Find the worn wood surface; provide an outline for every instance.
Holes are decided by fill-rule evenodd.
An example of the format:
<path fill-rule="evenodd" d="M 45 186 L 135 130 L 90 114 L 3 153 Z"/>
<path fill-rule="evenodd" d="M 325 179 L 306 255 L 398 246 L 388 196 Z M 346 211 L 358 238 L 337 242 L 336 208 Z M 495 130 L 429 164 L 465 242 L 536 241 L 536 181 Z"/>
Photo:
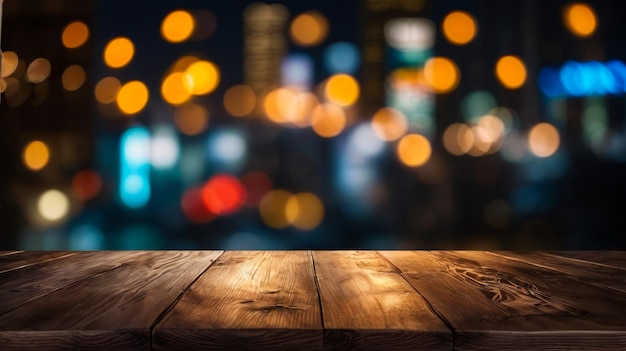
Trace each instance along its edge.
<path fill-rule="evenodd" d="M 108 350 L 212 350 L 227 349 L 250 350 L 415 350 L 421 349 L 460 350 L 538 350 L 626 350 L 626 254 L 620 251 L 551 252 L 417 251 L 203 251 L 104 251 L 99 252 L 0 252 L 0 350 L 19 350 L 99 349 Z"/>

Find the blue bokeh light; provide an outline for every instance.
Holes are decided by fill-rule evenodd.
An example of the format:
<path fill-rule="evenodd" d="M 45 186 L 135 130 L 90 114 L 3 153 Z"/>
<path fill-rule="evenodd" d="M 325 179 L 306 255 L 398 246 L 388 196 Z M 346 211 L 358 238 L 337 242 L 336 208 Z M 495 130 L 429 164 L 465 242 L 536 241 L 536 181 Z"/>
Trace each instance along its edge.
<path fill-rule="evenodd" d="M 324 53 L 324 61 L 325 67 L 329 73 L 333 74 L 336 73 L 343 73 L 354 74 L 360 66 L 360 57 L 359 50 L 354 44 L 347 42 L 338 42 L 327 47 Z"/>

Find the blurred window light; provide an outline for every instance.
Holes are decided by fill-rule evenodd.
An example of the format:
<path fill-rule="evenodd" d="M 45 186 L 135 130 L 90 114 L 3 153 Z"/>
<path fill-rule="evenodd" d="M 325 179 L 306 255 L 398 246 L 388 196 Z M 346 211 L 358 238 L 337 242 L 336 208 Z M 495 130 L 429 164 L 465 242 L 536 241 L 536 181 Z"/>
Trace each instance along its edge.
<path fill-rule="evenodd" d="M 531 152 L 538 157 L 548 157 L 554 154 L 559 147 L 560 141 L 560 137 L 557 129 L 553 125 L 543 122 L 545 123 L 539 123 L 532 127 L 528 136 L 528 145 Z"/>
<path fill-rule="evenodd" d="M 189 103 L 178 107 L 175 111 L 174 120 L 177 127 L 184 135 L 196 135 L 205 131 L 208 125 L 209 117 L 209 112 L 205 107 L 194 103 Z"/>
<path fill-rule="evenodd" d="M 88 225 L 82 225 L 76 228 L 69 233 L 69 250 L 85 250 L 89 251 L 94 250 L 100 250 L 104 249 L 105 239 L 103 234 L 101 230 L 96 226 L 86 224 Z"/>
<path fill-rule="evenodd" d="M 75 91 L 79 89 L 84 85 L 86 78 L 86 73 L 83 67 L 79 65 L 69 65 L 64 71 L 62 75 L 62 84 L 64 88 L 68 91 Z"/>
<path fill-rule="evenodd" d="M 563 13 L 563 17 L 565 25 L 570 32 L 576 36 L 581 37 L 587 37 L 594 33 L 597 27 L 597 17 L 595 12 L 592 7 L 584 3 L 575 3 L 565 6 Z"/>
<path fill-rule="evenodd" d="M 246 199 L 246 193 L 245 189 L 239 180 L 232 176 L 227 174 L 218 174 L 211 178 L 204 186 L 202 190 L 202 195 L 203 203 L 209 211 L 218 215 L 229 215 L 238 211 L 243 205 Z"/>
<path fill-rule="evenodd" d="M 329 29 L 328 21 L 324 15 L 316 11 L 307 11 L 295 17 L 291 24 L 289 33 L 293 42 L 298 45 L 305 47 L 317 45 L 325 39 L 328 33 Z"/>
<path fill-rule="evenodd" d="M 118 108 L 124 113 L 130 115 L 135 114 L 143 110 L 148 102 L 149 96 L 148 89 L 145 84 L 139 81 L 130 81 L 123 85 L 118 92 L 117 103 Z"/>
<path fill-rule="evenodd" d="M 185 70 L 184 73 L 183 83 L 184 87 L 190 94 L 197 95 L 205 95 L 214 91 L 220 83 L 220 72 L 218 68 L 214 63 L 208 61 L 200 60 L 190 64 Z"/>
<path fill-rule="evenodd" d="M 109 104 L 115 102 L 118 94 L 121 87 L 121 83 L 117 78 L 113 77 L 105 77 L 98 82 L 95 87 L 95 97 L 98 102 L 102 104 Z"/>
<path fill-rule="evenodd" d="M 458 45 L 465 45 L 473 40 L 477 32 L 477 26 L 474 17 L 470 14 L 464 11 L 454 11 L 445 16 L 442 25 L 443 33 L 447 40 L 452 43 Z"/>
<path fill-rule="evenodd" d="M 285 216 L 290 224 L 294 227 L 301 230 L 310 230 L 318 226 L 323 219 L 324 215 L 324 207 L 320 199 L 313 193 L 304 192 L 290 196 L 285 207 Z"/>
<path fill-rule="evenodd" d="M 50 74 L 51 70 L 51 65 L 50 61 L 44 58 L 37 58 L 31 62 L 27 69 L 26 76 L 27 81 L 34 83 L 38 83 L 42 82 L 48 78 Z"/>
<path fill-rule="evenodd" d="M 142 127 L 131 127 L 123 133 L 120 143 L 120 160 L 121 164 L 120 171 L 120 197 L 122 201 L 127 207 L 134 208 L 139 208 L 145 206 L 149 199 L 151 191 L 150 186 L 150 170 L 149 166 L 150 158 L 150 136 L 147 129 Z"/>
<path fill-rule="evenodd" d="M 202 197 L 203 187 L 194 187 L 186 190 L 183 194 L 181 200 L 181 208 L 184 215 L 191 223 L 202 224 L 207 223 L 216 218 L 216 214 L 210 211 L 205 205 Z"/>
<path fill-rule="evenodd" d="M 512 55 L 508 55 L 500 58 L 496 63 L 495 72 L 497 78 L 503 86 L 509 89 L 516 89 L 521 87 L 525 83 L 527 76 L 526 68 L 523 62 L 519 57 Z"/>
<path fill-rule="evenodd" d="M 194 31 L 196 23 L 193 16 L 188 11 L 182 10 L 175 10 L 167 15 L 163 20 L 161 24 L 161 36 L 167 41 L 171 43 L 180 43 L 190 38 Z"/>
<path fill-rule="evenodd" d="M 453 91 L 458 85 L 461 78 L 459 69 L 455 62 L 448 58 L 442 57 L 432 57 L 426 62 L 424 68 L 424 75 L 426 80 L 435 93 L 439 93 L 441 94 Z"/>
<path fill-rule="evenodd" d="M 191 94 L 185 87 L 185 75 L 181 72 L 176 72 L 176 71 L 167 75 L 163 80 L 161 86 L 161 94 L 164 100 L 168 103 L 174 105 L 179 105 L 185 103 L 191 99 Z"/>
<path fill-rule="evenodd" d="M 74 21 L 66 25 L 62 32 L 62 42 L 63 46 L 70 49 L 74 48 L 78 48 L 86 43 L 89 37 L 89 30 L 87 26 L 84 22 L 80 21 Z"/>
<path fill-rule="evenodd" d="M 288 202 L 292 194 L 285 190 L 280 189 L 278 190 L 273 190 L 267 193 L 262 199 L 259 206 L 259 211 L 262 221 L 269 227 L 277 229 L 288 227 L 290 224 L 288 219 L 286 210 Z"/>
<path fill-rule="evenodd" d="M 376 156 L 380 154 L 385 150 L 385 142 L 379 138 L 375 132 L 371 124 L 367 123 L 360 123 L 351 132 L 348 141 L 347 152 L 351 155 L 370 157 Z"/>
<path fill-rule="evenodd" d="M 243 84 L 231 87 L 225 92 L 223 100 L 225 110 L 233 116 L 238 117 L 246 116 L 252 113 L 256 106 L 256 95 L 254 91 L 250 86 Z"/>
<path fill-rule="evenodd" d="M 409 51 L 429 49 L 433 46 L 435 38 L 435 27 L 431 20 L 424 18 L 397 18 L 388 21 L 385 25 L 384 32 L 385 38 L 389 46 L 396 49 Z"/>
<path fill-rule="evenodd" d="M 258 207 L 262 199 L 272 188 L 272 182 L 266 174 L 259 171 L 252 171 L 245 174 L 241 179 L 241 181 L 247 192 L 246 206 L 251 207 Z"/>
<path fill-rule="evenodd" d="M 326 138 L 331 138 L 341 133 L 344 129 L 346 125 L 346 117 L 344 112 L 340 107 L 327 103 L 316 106 L 312 113 L 311 122 L 312 128 L 317 135 Z"/>
<path fill-rule="evenodd" d="M 430 158 L 432 151 L 430 143 L 424 136 L 417 134 L 408 134 L 401 139 L 397 145 L 397 155 L 402 163 L 410 167 L 418 167 L 424 165 Z"/>
<path fill-rule="evenodd" d="M 68 197 L 62 192 L 56 189 L 52 189 L 41 194 L 37 202 L 37 206 L 39 213 L 44 219 L 52 222 L 61 220 L 69 214 L 70 204 Z"/>
<path fill-rule="evenodd" d="M 360 53 L 358 47 L 354 44 L 347 42 L 338 42 L 331 45 L 325 49 L 323 58 L 325 67 L 328 72 L 332 74 L 341 73 L 354 74 L 360 66 Z"/>
<path fill-rule="evenodd" d="M 351 106 L 359 99 L 360 93 L 360 89 L 359 84 L 354 77 L 347 74 L 337 74 L 330 77 L 327 81 L 324 88 L 324 93 L 327 100 L 338 106 Z"/>
<path fill-rule="evenodd" d="M 170 126 L 156 126 L 153 131 L 151 141 L 151 148 L 150 155 L 152 166 L 157 169 L 168 169 L 173 167 L 179 159 L 180 147 L 175 133 Z"/>
<path fill-rule="evenodd" d="M 92 170 L 85 169 L 80 171 L 73 177 L 72 182 L 72 190 L 75 195 L 79 198 L 83 200 L 87 200 L 93 198 L 101 191 L 102 187 L 102 180 L 99 174 Z"/>
<path fill-rule="evenodd" d="M 14 73 L 17 69 L 19 60 L 17 54 L 12 51 L 6 51 L 2 53 L 2 61 L 0 67 L 0 77 L 7 77 Z"/>
<path fill-rule="evenodd" d="M 469 123 L 475 123 L 483 116 L 489 112 L 489 111 L 497 106 L 495 97 L 490 92 L 483 90 L 479 90 L 477 91 L 473 91 L 464 96 L 461 102 L 461 111 L 465 120 Z"/>
<path fill-rule="evenodd" d="M 134 55 L 135 51 L 134 45 L 131 40 L 125 37 L 118 37 L 111 40 L 106 46 L 104 50 L 103 58 L 106 65 L 112 68 L 120 68 L 126 66 L 132 59 Z"/>
<path fill-rule="evenodd" d="M 24 148 L 23 155 L 23 161 L 26 166 L 31 170 L 36 171 L 40 170 L 48 164 L 50 156 L 50 152 L 48 146 L 44 142 L 37 140 L 31 142 Z"/>
<path fill-rule="evenodd" d="M 385 141 L 393 141 L 398 139 L 404 135 L 407 131 L 408 127 L 407 119 L 403 113 L 396 109 L 388 107 L 385 107 L 378 110 L 374 115 L 372 119 L 372 128 L 377 137 Z"/>
<path fill-rule="evenodd" d="M 281 66 L 281 81 L 283 85 L 297 87 L 303 89 L 309 89 L 313 83 L 313 60 L 309 55 L 301 53 L 291 54 L 282 59 Z"/>
<path fill-rule="evenodd" d="M 238 130 L 231 129 L 215 130 L 208 140 L 208 154 L 211 160 L 211 161 L 226 165 L 236 165 L 241 163 L 246 156 L 247 146 L 245 138 Z"/>

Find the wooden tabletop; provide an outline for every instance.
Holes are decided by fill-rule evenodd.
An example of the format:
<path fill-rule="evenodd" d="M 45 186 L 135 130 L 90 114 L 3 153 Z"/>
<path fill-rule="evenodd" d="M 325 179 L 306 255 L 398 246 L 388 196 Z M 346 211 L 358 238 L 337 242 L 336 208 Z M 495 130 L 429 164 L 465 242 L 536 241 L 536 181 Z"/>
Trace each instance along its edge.
<path fill-rule="evenodd" d="M 626 350 L 626 251 L 534 252 L 530 253 L 467 251 L 112 251 L 84 252 L 18 252 L 0 251 L 0 350 L 19 350 L 99 349 L 108 350 L 212 350 L 216 349 L 261 350 L 516 350 L 553 349 Z"/>

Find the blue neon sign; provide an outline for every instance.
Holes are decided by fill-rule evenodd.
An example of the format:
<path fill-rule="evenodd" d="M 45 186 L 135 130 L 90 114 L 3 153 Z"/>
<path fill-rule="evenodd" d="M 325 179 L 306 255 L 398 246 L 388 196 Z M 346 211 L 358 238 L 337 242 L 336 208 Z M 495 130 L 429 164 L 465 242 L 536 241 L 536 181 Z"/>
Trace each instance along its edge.
<path fill-rule="evenodd" d="M 617 60 L 613 60 L 605 63 L 595 61 L 584 62 L 570 61 L 566 62 L 561 68 L 547 67 L 541 70 L 538 77 L 539 88 L 546 97 L 578 97 L 587 96 L 620 95 L 626 93 L 626 65 L 621 61 Z"/>

